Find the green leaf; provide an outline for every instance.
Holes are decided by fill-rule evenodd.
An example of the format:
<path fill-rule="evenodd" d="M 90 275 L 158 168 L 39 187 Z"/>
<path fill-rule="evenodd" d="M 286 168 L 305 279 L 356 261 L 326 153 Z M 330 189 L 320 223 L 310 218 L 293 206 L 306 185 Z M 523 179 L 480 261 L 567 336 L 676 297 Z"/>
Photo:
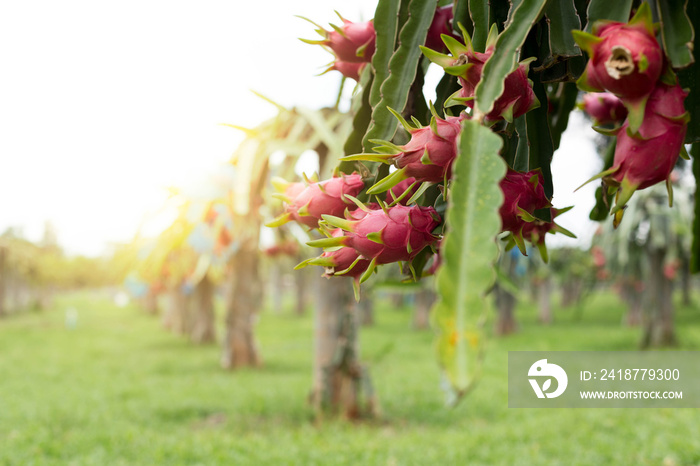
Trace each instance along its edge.
<path fill-rule="evenodd" d="M 692 51 L 694 36 L 694 31 L 693 26 L 686 12 L 689 0 L 662 0 L 657 2 L 657 9 L 661 23 L 661 33 L 664 49 L 674 68 L 682 68 L 687 66 L 694 62 Z"/>
<path fill-rule="evenodd" d="M 473 26 L 472 43 L 476 51 L 484 52 L 484 50 L 489 29 L 489 15 L 488 2 L 483 0 L 468 0 L 469 6 L 469 10 Z"/>
<path fill-rule="evenodd" d="M 375 77 L 370 97 L 370 102 L 373 109 L 381 101 L 381 85 L 385 81 L 389 74 L 389 62 L 394 52 L 398 28 L 398 13 L 401 1 L 399 0 L 380 0 L 375 11 L 374 21 L 374 25 L 376 33 L 376 44 L 375 52 L 372 58 L 372 67 Z"/>
<path fill-rule="evenodd" d="M 587 12 L 588 21 L 585 30 L 587 32 L 591 32 L 593 24 L 599 20 L 610 20 L 620 22 L 627 23 L 629 19 L 633 0 L 591 0 Z"/>
<path fill-rule="evenodd" d="M 497 40 L 494 52 L 484 65 L 482 73 L 482 78 L 476 88 L 476 107 L 475 116 L 488 114 L 492 110 L 494 102 L 504 92 L 504 81 L 507 75 L 516 69 L 517 65 L 519 52 L 532 26 L 540 15 L 546 3 L 546 0 L 523 0 L 513 13 L 511 19 Z"/>
<path fill-rule="evenodd" d="M 700 180 L 700 143 L 694 143 L 690 152 L 693 159 L 693 163 L 692 167 L 694 176 L 696 181 L 696 188 L 694 198 L 694 217 L 692 229 L 693 235 L 690 264 L 691 273 L 696 273 L 700 272 L 700 187 L 698 187 L 697 180 Z"/>
<path fill-rule="evenodd" d="M 365 147 L 369 139 L 378 139 L 391 140 L 399 123 L 386 107 L 391 107 L 401 113 L 405 107 L 411 86 L 416 76 L 419 60 L 422 54 L 418 46 L 424 43 L 436 9 L 436 0 L 412 0 L 409 8 L 410 16 L 407 22 L 401 29 L 399 39 L 400 45 L 389 62 L 389 76 L 381 85 L 381 99 L 377 105 L 373 107 L 372 123 L 364 140 Z"/>
<path fill-rule="evenodd" d="M 483 323 L 489 301 L 484 297 L 495 281 L 494 265 L 499 253 L 496 237 L 501 225 L 498 209 L 504 198 L 498 184 L 505 174 L 506 166 L 499 154 L 502 142 L 500 137 L 474 120 L 464 120 L 459 141 L 459 155 L 453 166 L 453 176 L 446 217 L 447 231 L 441 246 L 443 263 L 437 274 L 437 287 L 440 297 L 432 312 L 433 325 L 437 330 L 437 348 L 439 361 L 457 397 L 466 393 L 479 377 L 484 341 Z"/>
<path fill-rule="evenodd" d="M 560 0 L 558 1 L 549 1 L 545 9 L 545 15 L 548 19 L 549 31 L 549 40 L 550 50 L 553 57 L 569 57 L 581 55 L 581 52 L 574 41 L 571 32 L 572 30 L 581 28 L 581 23 L 574 4 L 574 0 Z"/>

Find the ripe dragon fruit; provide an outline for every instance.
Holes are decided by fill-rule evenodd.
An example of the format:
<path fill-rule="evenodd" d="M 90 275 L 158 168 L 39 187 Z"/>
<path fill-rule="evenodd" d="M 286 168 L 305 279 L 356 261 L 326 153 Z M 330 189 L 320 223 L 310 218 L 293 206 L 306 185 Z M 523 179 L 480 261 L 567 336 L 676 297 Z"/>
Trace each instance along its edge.
<path fill-rule="evenodd" d="M 606 90 L 621 98 L 629 111 L 630 129 L 636 133 L 644 117 L 644 107 L 648 97 L 661 75 L 664 63 L 664 55 L 656 39 L 649 5 L 644 1 L 629 23 L 603 21 L 595 23 L 592 35 L 581 31 L 573 31 L 574 38 L 582 50 L 586 51 L 590 58 L 585 70 L 577 83 L 582 90 L 597 92 Z"/>
<path fill-rule="evenodd" d="M 607 92 L 602 93 L 586 93 L 583 98 L 583 102 L 578 106 L 593 119 L 595 125 L 615 124 L 621 122 L 627 117 L 628 112 L 622 101 L 613 94 Z"/>
<path fill-rule="evenodd" d="M 334 70 L 338 71 L 344 76 L 359 82 L 360 78 L 360 75 L 367 63 L 361 62 L 346 62 L 337 60 L 323 73 Z"/>
<path fill-rule="evenodd" d="M 544 262 L 548 263 L 548 253 L 545 242 L 545 238 L 547 233 L 555 234 L 560 233 L 572 238 L 577 238 L 574 234 L 554 222 L 555 217 L 564 213 L 573 207 L 558 209 L 550 207 L 550 212 L 552 220 L 550 223 L 539 219 L 535 219 L 524 226 L 522 230 L 522 238 L 531 243 L 537 247 Z"/>
<path fill-rule="evenodd" d="M 351 247 L 342 247 L 329 251 L 324 251 L 319 257 L 308 259 L 297 265 L 296 269 L 311 265 L 316 265 L 324 267 L 325 271 L 323 276 L 329 278 L 333 276 L 346 276 L 358 281 L 362 275 L 370 265 L 370 260 L 361 258 L 358 252 Z M 338 238 L 344 236 L 343 229 L 337 228 L 331 231 L 331 237 Z"/>
<path fill-rule="evenodd" d="M 333 30 L 329 31 L 310 20 L 302 17 L 316 26 L 316 32 L 322 36 L 324 40 L 316 40 L 300 39 L 305 43 L 320 45 L 333 54 L 337 58 L 325 72 L 336 70 L 341 72 L 345 76 L 359 81 L 359 74 L 366 63 L 370 62 L 375 50 L 376 34 L 372 21 L 355 23 L 344 18 L 338 14 L 342 22 L 342 26 L 331 25 Z"/>
<path fill-rule="evenodd" d="M 518 172 L 509 168 L 505 177 L 500 181 L 499 185 L 504 195 L 504 200 L 499 210 L 502 222 L 502 231 L 509 231 L 520 237 L 524 227 L 533 220 L 535 210 L 545 208 L 551 205 L 544 192 L 544 178 L 540 170 L 535 170 L 525 173 Z"/>
<path fill-rule="evenodd" d="M 325 214 L 337 216 L 342 215 L 346 208 L 355 209 L 355 204 L 347 196 L 356 197 L 364 187 L 364 183 L 360 175 L 354 173 L 350 175 L 343 175 L 318 182 L 311 183 L 302 189 L 299 183 L 293 183 L 285 186 L 284 194 L 276 196 L 283 199 L 286 204 L 284 213 L 268 225 L 272 227 L 279 226 L 293 220 L 312 229 L 318 227 L 318 223 Z M 278 181 L 277 186 L 283 186 Z"/>
<path fill-rule="evenodd" d="M 445 49 L 445 45 L 441 38 L 442 35 L 456 37 L 452 31 L 453 15 L 453 4 L 437 8 L 430 27 L 427 33 L 425 44 L 427 48 L 441 51 Z"/>
<path fill-rule="evenodd" d="M 481 79 L 483 66 L 493 53 L 498 34 L 494 24 L 488 36 L 485 52 L 475 52 L 467 32 L 462 28 L 465 43 L 463 44 L 451 36 L 443 35 L 442 39 L 452 56 L 446 55 L 426 47 L 421 47 L 423 54 L 434 63 L 444 68 L 445 72 L 458 77 L 462 88 L 454 94 L 447 100 L 446 105 L 465 105 L 472 108 L 474 104 L 475 89 Z M 521 62 L 517 68 L 505 78 L 504 92 L 495 102 L 493 108 L 485 117 L 487 123 L 504 119 L 509 122 L 540 105 L 532 88 L 532 83 L 527 77 L 529 65 L 536 58 L 531 58 Z"/>
<path fill-rule="evenodd" d="M 377 265 L 403 261 L 411 261 L 420 251 L 436 242 L 438 237 L 431 232 L 439 225 L 441 219 L 433 207 L 395 205 L 394 207 L 374 208 L 365 207 L 349 214 L 347 219 L 324 214 L 324 222 L 327 226 L 343 229 L 343 237 L 333 233 L 330 238 L 310 241 L 308 245 L 314 247 L 351 247 L 363 258 L 371 261 L 360 281 L 365 281 L 371 274 Z"/>
<path fill-rule="evenodd" d="M 466 116 L 440 118 L 436 114 L 432 119 L 430 125 L 426 127 L 415 127 L 406 122 L 399 114 L 390 109 L 411 135 L 411 139 L 405 146 L 398 146 L 388 141 L 372 140 L 372 142 L 380 145 L 373 150 L 380 153 L 368 154 L 359 154 L 346 157 L 342 160 L 361 160 L 378 162 L 395 165 L 397 169 L 388 176 L 370 188 L 367 192 L 372 195 L 384 192 L 406 179 L 413 178 L 418 182 L 439 183 L 450 177 L 451 173 L 451 165 L 457 154 L 457 137 L 461 129 L 461 122 Z"/>
<path fill-rule="evenodd" d="M 671 86 L 659 81 L 649 97 L 646 105 L 644 120 L 637 133 L 632 133 L 628 119 L 617 132 L 617 143 L 612 167 L 589 180 L 601 178 L 606 186 L 613 189 L 617 188 L 616 203 L 611 212 L 615 215 L 614 226 L 619 225 L 623 215 L 623 208 L 637 189 L 644 189 L 665 180 L 672 200 L 671 185 L 669 179 L 678 157 L 683 148 L 689 115 L 685 110 L 683 102 L 687 94 L 677 83 Z"/>
<path fill-rule="evenodd" d="M 396 203 L 396 204 L 407 205 L 412 196 L 418 191 L 418 182 L 415 178 L 411 177 L 400 182 L 387 191 L 385 202 L 390 205 Z"/>

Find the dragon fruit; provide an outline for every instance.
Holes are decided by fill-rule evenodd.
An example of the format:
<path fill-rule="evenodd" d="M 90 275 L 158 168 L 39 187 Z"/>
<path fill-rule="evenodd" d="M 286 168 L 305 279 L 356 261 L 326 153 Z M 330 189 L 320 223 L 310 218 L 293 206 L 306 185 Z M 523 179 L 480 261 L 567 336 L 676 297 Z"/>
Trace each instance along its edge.
<path fill-rule="evenodd" d="M 647 188 L 660 182 L 668 180 L 683 147 L 689 116 L 684 107 L 684 100 L 687 94 L 678 84 L 670 86 L 659 81 L 648 99 L 646 106 L 644 120 L 637 133 L 632 133 L 628 119 L 617 132 L 617 143 L 612 167 L 592 179 L 601 178 L 608 187 L 617 188 L 616 204 L 610 213 L 615 214 L 614 225 L 618 225 L 622 218 L 623 208 L 636 190 Z M 670 191 L 670 183 L 667 183 Z"/>
<path fill-rule="evenodd" d="M 324 45 L 331 49 L 339 60 L 347 62 L 370 62 L 375 50 L 376 34 L 372 20 L 360 23 L 354 23 L 342 17 L 340 17 L 344 24 L 340 27 L 332 25 L 334 30 L 327 32 L 327 38 Z"/>
<path fill-rule="evenodd" d="M 441 219 L 433 207 L 395 205 L 394 207 L 372 209 L 365 207 L 349 214 L 348 219 L 324 214 L 324 223 L 332 227 L 341 228 L 344 232 L 343 236 L 333 235 L 329 238 L 311 241 L 306 244 L 315 247 L 351 247 L 364 259 L 371 260 L 362 281 L 366 280 L 377 265 L 402 261 L 410 261 L 424 248 L 435 243 L 438 237 L 431 232 L 439 225 Z"/>
<path fill-rule="evenodd" d="M 499 210 L 502 222 L 502 231 L 509 231 L 519 236 L 524 227 L 530 223 L 534 217 L 535 210 L 549 207 L 550 203 L 544 192 L 544 178 L 540 170 L 535 170 L 525 173 L 518 172 L 509 168 L 505 177 L 500 181 L 499 185 L 504 195 L 504 201 Z"/>
<path fill-rule="evenodd" d="M 418 182 L 415 178 L 411 177 L 398 183 L 387 191 L 385 202 L 388 204 L 392 204 L 396 202 L 398 204 L 406 205 L 410 199 L 418 190 Z"/>
<path fill-rule="evenodd" d="M 545 242 L 545 238 L 547 233 L 555 234 L 560 233 L 572 238 L 577 238 L 574 234 L 554 222 L 555 217 L 573 208 L 569 207 L 562 209 L 557 209 L 550 206 L 550 212 L 552 221 L 548 222 L 538 219 L 534 219 L 533 221 L 526 223 L 522 229 L 522 238 L 531 243 L 537 247 L 544 262 L 548 263 L 548 253 Z"/>
<path fill-rule="evenodd" d="M 339 26 L 331 24 L 333 30 L 329 31 L 307 18 L 303 18 L 317 27 L 316 32 L 322 36 L 322 40 L 299 39 L 306 43 L 320 45 L 330 52 L 335 56 L 335 60 L 322 74 L 334 70 L 338 71 L 346 77 L 359 81 L 360 74 L 365 65 L 370 62 L 374 53 L 376 44 L 376 32 L 372 21 L 355 23 L 344 18 L 338 13 L 343 25 Z"/>
<path fill-rule="evenodd" d="M 326 72 L 334 70 L 340 72 L 344 76 L 359 82 L 360 78 L 360 75 L 367 63 L 361 62 L 348 62 L 337 60 L 326 70 Z"/>
<path fill-rule="evenodd" d="M 326 180 L 312 183 L 300 191 L 299 183 L 293 183 L 287 186 L 284 194 L 280 196 L 286 203 L 285 212 L 267 226 L 279 226 L 292 220 L 313 229 L 318 227 L 318 223 L 324 214 L 337 216 L 343 214 L 346 208 L 354 209 L 356 205 L 347 196 L 356 197 L 364 187 L 364 183 L 360 175 L 354 173 L 350 175 L 343 175 Z"/>
<path fill-rule="evenodd" d="M 481 79 L 483 66 L 493 53 L 497 37 L 497 30 L 494 26 L 490 31 L 486 46 L 485 52 L 474 52 L 470 37 L 463 28 L 464 44 L 450 36 L 444 34 L 442 38 L 451 55 L 445 55 L 426 47 L 421 47 L 423 54 L 434 63 L 444 68 L 446 73 L 457 76 L 462 87 L 446 101 L 446 105 L 465 105 L 472 108 L 474 104 L 475 89 Z M 517 68 L 505 78 L 504 92 L 494 103 L 493 109 L 485 116 L 485 120 L 491 122 L 504 119 L 509 122 L 540 105 L 532 88 L 532 83 L 527 77 L 529 65 L 536 58 L 531 58 L 521 62 Z"/>
<path fill-rule="evenodd" d="M 595 23 L 592 35 L 581 31 L 573 31 L 574 38 L 580 47 L 587 52 L 590 58 L 585 70 L 578 82 L 579 87 L 584 90 L 598 92 L 606 90 L 621 98 L 629 111 L 630 129 L 635 133 L 642 123 L 646 101 L 661 75 L 664 63 L 664 55 L 656 39 L 649 5 L 644 1 L 629 23 L 603 21 Z"/>
<path fill-rule="evenodd" d="M 444 119 L 434 115 L 428 127 L 415 127 L 406 122 L 399 114 L 392 110 L 395 116 L 400 120 L 404 127 L 411 135 L 410 141 L 405 146 L 398 146 L 388 141 L 372 140 L 371 142 L 379 144 L 374 150 L 379 153 L 369 154 L 359 154 L 346 157 L 342 160 L 364 160 L 396 165 L 397 169 L 388 176 L 366 191 L 371 194 L 383 193 L 405 179 L 414 178 L 417 182 L 440 183 L 451 176 L 451 165 L 457 154 L 457 137 L 461 129 L 461 121 L 467 116 L 448 116 Z"/>
<path fill-rule="evenodd" d="M 615 124 L 624 120 L 627 116 L 628 112 L 622 101 L 614 95 L 608 92 L 602 93 L 586 93 L 583 98 L 583 102 L 578 106 L 594 120 L 594 124 L 598 125 Z"/>
<path fill-rule="evenodd" d="M 325 271 L 323 276 L 329 278 L 333 276 L 346 276 L 355 279 L 357 282 L 370 265 L 370 260 L 361 258 L 358 252 L 351 247 L 342 247 L 329 251 L 325 251 L 318 257 L 306 260 L 299 264 L 296 269 L 304 267 L 308 265 L 316 265 L 324 267 Z M 345 236 L 344 230 L 337 228 L 331 231 L 331 237 L 337 238 Z"/>
<path fill-rule="evenodd" d="M 442 35 L 456 37 L 452 31 L 453 15 L 453 5 L 448 5 L 437 8 L 430 27 L 427 33 L 425 44 L 428 49 L 444 50 L 445 46 L 441 38 Z"/>

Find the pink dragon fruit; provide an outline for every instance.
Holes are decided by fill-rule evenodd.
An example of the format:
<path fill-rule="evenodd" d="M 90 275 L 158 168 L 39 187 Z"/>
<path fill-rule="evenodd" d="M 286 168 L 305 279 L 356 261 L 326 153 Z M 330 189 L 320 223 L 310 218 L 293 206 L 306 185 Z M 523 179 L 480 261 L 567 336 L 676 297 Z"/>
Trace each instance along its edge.
<path fill-rule="evenodd" d="M 348 62 L 337 60 L 326 70 L 326 72 L 334 70 L 340 72 L 344 76 L 359 82 L 360 78 L 360 75 L 367 63 L 363 62 Z"/>
<path fill-rule="evenodd" d="M 531 243 L 537 247 L 544 262 L 548 263 L 548 254 L 545 242 L 545 238 L 547 233 L 555 234 L 560 233 L 573 238 L 577 238 L 574 234 L 554 222 L 555 217 L 571 209 L 573 207 L 569 207 L 562 209 L 550 208 L 550 212 L 552 220 L 550 223 L 539 219 L 535 219 L 530 222 L 525 224 L 522 230 L 522 238 Z"/>
<path fill-rule="evenodd" d="M 590 116 L 593 120 L 595 125 L 615 124 L 624 120 L 627 116 L 628 112 L 622 101 L 614 95 L 608 92 L 602 93 L 585 93 L 582 104 L 580 104 L 580 108 Z"/>
<path fill-rule="evenodd" d="M 593 35 L 580 31 L 573 31 L 574 38 L 580 47 L 588 53 L 590 59 L 584 72 L 578 81 L 579 87 L 584 90 L 598 92 L 606 90 L 621 98 L 629 111 L 630 127 L 633 133 L 637 131 L 644 116 L 644 108 L 647 98 L 661 75 L 664 63 L 664 55 L 656 39 L 649 5 L 644 1 L 629 23 L 610 22 L 600 21 L 593 26 Z"/>
<path fill-rule="evenodd" d="M 499 184 L 504 196 L 504 201 L 499 210 L 502 222 L 502 231 L 509 231 L 516 235 L 520 235 L 523 228 L 533 221 L 535 210 L 549 207 L 550 203 L 545 194 L 543 185 L 544 179 L 541 170 L 535 170 L 525 173 L 518 172 L 509 168 L 506 175 Z"/>
<path fill-rule="evenodd" d="M 443 34 L 442 38 L 452 56 L 439 53 L 426 47 L 420 47 L 426 57 L 443 68 L 447 73 L 458 77 L 462 88 L 449 98 L 445 105 L 465 105 L 472 108 L 474 104 L 475 89 L 481 79 L 483 66 L 493 53 L 497 37 L 497 29 L 493 27 L 489 34 L 485 52 L 474 52 L 468 33 L 463 29 L 464 44 L 449 36 Z M 509 122 L 540 105 L 532 88 L 532 83 L 527 77 L 529 65 L 536 58 L 531 58 L 521 62 L 517 68 L 506 77 L 503 94 L 495 102 L 493 108 L 485 117 L 486 121 L 496 121 L 504 119 Z"/>
<path fill-rule="evenodd" d="M 343 214 L 346 208 L 354 209 L 357 205 L 346 196 L 357 196 L 364 187 L 364 182 L 359 174 L 344 175 L 313 183 L 300 190 L 299 183 L 292 183 L 285 190 L 285 195 L 279 196 L 286 202 L 285 213 L 267 225 L 270 227 L 279 226 L 289 221 L 294 220 L 313 229 L 318 227 L 318 223 L 325 214 L 337 216 Z"/>
<path fill-rule="evenodd" d="M 363 68 L 371 60 L 375 50 L 376 32 L 372 21 L 357 23 L 352 22 L 344 18 L 338 12 L 338 15 L 343 23 L 341 27 L 331 24 L 332 30 L 328 31 L 319 25 L 306 18 L 301 17 L 317 27 L 316 32 L 322 36 L 323 40 L 315 40 L 301 39 L 303 42 L 316 45 L 321 45 L 335 56 L 335 60 L 322 74 L 334 70 L 339 71 L 344 76 L 358 81 Z"/>
<path fill-rule="evenodd" d="M 370 188 L 367 192 L 372 195 L 384 192 L 406 179 L 413 178 L 418 182 L 439 183 L 450 177 L 451 173 L 451 165 L 457 154 L 457 137 L 461 129 L 461 122 L 466 116 L 453 117 L 449 115 L 444 119 L 437 116 L 433 117 L 429 126 L 425 127 L 414 127 L 409 124 L 397 113 L 391 110 L 411 135 L 411 139 L 405 146 L 397 146 L 388 141 L 372 140 L 371 142 L 379 144 L 374 150 L 380 153 L 370 154 L 362 154 L 346 157 L 342 160 L 361 160 L 372 161 L 395 165 L 397 169 L 388 176 Z"/>
<path fill-rule="evenodd" d="M 341 247 L 341 248 L 323 252 L 321 256 L 304 261 L 296 267 L 297 269 L 310 265 L 318 265 L 325 268 L 324 276 L 328 278 L 335 276 L 347 276 L 359 281 L 362 274 L 366 271 L 370 264 L 370 260 L 361 258 L 358 252 L 354 249 L 350 247 Z M 337 238 L 345 236 L 343 230 L 338 228 L 331 231 L 331 237 Z"/>
<path fill-rule="evenodd" d="M 324 45 L 331 49 L 338 59 L 345 62 L 370 62 L 375 50 L 376 34 L 372 20 L 360 23 L 354 23 L 346 19 L 341 17 L 344 24 L 340 27 L 333 26 L 333 31 L 327 32 L 327 39 Z"/>
<path fill-rule="evenodd" d="M 539 106 L 540 104 L 532 89 L 532 83 L 527 77 L 530 62 L 519 64 L 517 69 L 508 75 L 505 80 L 503 93 L 495 102 L 492 110 L 485 117 L 486 121 L 496 121 L 504 119 L 509 122 L 518 117 Z M 473 107 L 474 103 L 475 88 L 481 78 L 480 74 L 476 81 L 469 82 L 461 77 L 459 78 L 462 85 L 459 95 L 455 100 L 462 100 L 469 108 Z"/>
<path fill-rule="evenodd" d="M 453 13 L 453 5 L 447 5 L 436 9 L 433 20 L 427 34 L 425 45 L 427 48 L 441 51 L 445 49 L 445 45 L 441 38 L 442 35 L 457 37 L 452 31 Z"/>
<path fill-rule="evenodd" d="M 353 248 L 364 259 L 372 260 L 361 280 L 366 280 L 377 265 L 402 261 L 410 261 L 424 248 L 435 243 L 438 237 L 431 233 L 438 226 L 441 220 L 435 209 L 431 207 L 394 205 L 394 207 L 373 209 L 365 208 L 362 213 L 355 211 L 346 219 L 324 214 L 324 223 L 331 226 L 344 230 L 344 236 L 335 236 L 306 243 L 314 247 L 334 247 L 341 246 Z"/>
<path fill-rule="evenodd" d="M 400 182 L 387 191 L 385 202 L 388 204 L 392 204 L 398 200 L 397 204 L 407 205 L 410 198 L 418 191 L 418 182 L 415 178 L 411 177 Z"/>
<path fill-rule="evenodd" d="M 610 187 L 617 188 L 616 204 L 610 213 L 615 214 L 614 225 L 618 225 L 622 218 L 623 208 L 636 190 L 643 189 L 669 179 L 678 157 L 683 147 L 689 116 L 684 107 L 684 100 L 687 94 L 678 84 L 670 86 L 659 81 L 649 97 L 646 107 L 644 120 L 637 133 L 632 133 L 629 129 L 629 119 L 617 132 L 617 143 L 612 167 L 593 178 L 594 179 L 602 177 L 605 184 Z"/>

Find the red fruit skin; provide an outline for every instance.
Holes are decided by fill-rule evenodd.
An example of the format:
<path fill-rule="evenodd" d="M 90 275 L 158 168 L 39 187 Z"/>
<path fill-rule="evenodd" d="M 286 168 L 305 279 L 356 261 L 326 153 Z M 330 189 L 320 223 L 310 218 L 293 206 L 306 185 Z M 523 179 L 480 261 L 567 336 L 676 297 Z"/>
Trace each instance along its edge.
<path fill-rule="evenodd" d="M 537 101 L 536 97 L 527 77 L 527 68 L 524 64 L 520 66 L 507 76 L 504 85 L 504 92 L 494 103 L 494 107 L 486 116 L 487 121 L 497 121 L 503 119 L 503 114 L 509 106 L 513 105 L 513 118 L 517 118 L 533 108 Z M 483 53 L 474 52 L 467 57 L 469 63 L 474 65 L 466 71 L 464 76 L 459 76 L 459 81 L 462 86 L 459 96 L 463 98 L 470 98 L 475 96 L 475 89 L 481 79 L 482 71 L 485 61 L 494 53 L 492 48 Z M 466 106 L 473 108 L 474 102 L 470 100 L 465 102 Z"/>
<path fill-rule="evenodd" d="M 295 199 L 300 193 L 306 189 L 306 184 L 299 182 L 294 182 L 288 184 L 284 192 L 284 196 L 289 199 Z"/>
<path fill-rule="evenodd" d="M 547 222 L 539 220 L 536 220 L 532 222 L 525 222 L 522 231 L 523 239 L 530 242 L 535 245 L 540 244 L 544 244 L 546 234 L 553 230 L 556 226 L 554 220 L 558 213 L 557 209 L 553 208 L 550 208 L 552 222 Z"/>
<path fill-rule="evenodd" d="M 644 189 L 668 179 L 675 165 L 684 142 L 688 123 L 681 118 L 685 112 L 683 101 L 687 95 L 678 84 L 669 86 L 659 82 L 648 99 L 644 120 L 637 135 L 630 135 L 627 129 L 629 124 L 626 120 L 618 134 L 613 166 L 617 171 L 609 177 L 620 183 L 626 179 L 629 184 L 637 189 Z"/>
<path fill-rule="evenodd" d="M 338 60 L 336 60 L 330 69 L 338 71 L 344 76 L 359 82 L 360 74 L 366 65 L 366 62 L 349 62 Z"/>
<path fill-rule="evenodd" d="M 363 258 L 376 259 L 376 265 L 402 261 L 410 261 L 423 249 L 436 241 L 437 237 L 431 233 L 440 223 L 440 218 L 433 207 L 395 205 L 385 211 L 381 209 L 371 210 L 367 212 L 354 224 L 351 232 L 345 233 L 349 238 L 347 245 L 353 247 Z M 374 233 L 380 233 L 382 244 L 367 238 Z"/>
<path fill-rule="evenodd" d="M 442 239 L 437 241 L 436 248 L 437 252 L 434 256 L 433 261 L 430 267 L 427 271 L 427 275 L 436 275 L 437 271 L 442 264 L 442 257 L 441 253 Z"/>
<path fill-rule="evenodd" d="M 541 171 L 535 170 L 525 173 L 518 172 L 509 168 L 505 177 L 500 181 L 499 185 L 504 195 L 504 200 L 499 210 L 502 222 L 502 231 L 510 231 L 516 233 L 531 225 L 520 217 L 520 208 L 533 215 L 535 210 L 548 207 L 550 203 L 545 194 L 543 185 L 544 179 Z M 536 186 L 530 181 L 534 175 L 538 178 Z"/>
<path fill-rule="evenodd" d="M 340 61 L 345 62 L 370 62 L 375 49 L 376 33 L 372 21 L 355 23 L 344 19 L 341 28 L 345 36 L 334 30 L 328 32 L 328 38 L 325 43 L 333 52 Z M 366 45 L 363 56 L 357 56 L 357 50 Z"/>
<path fill-rule="evenodd" d="M 285 209 L 294 220 L 311 228 L 317 228 L 319 222 L 324 214 L 342 217 L 346 208 L 354 209 L 356 207 L 354 203 L 346 198 L 345 195 L 357 196 L 364 187 L 364 183 L 359 173 L 331 178 L 327 180 L 311 184 L 301 191 Z M 305 214 L 299 213 L 302 208 L 307 209 Z"/>
<path fill-rule="evenodd" d="M 324 276 L 329 278 L 333 276 L 348 277 L 355 279 L 358 279 L 367 269 L 371 261 L 364 259 L 359 260 L 352 269 L 342 275 L 336 275 L 336 273 L 345 270 L 352 265 L 359 256 L 358 252 L 354 249 L 350 247 L 342 247 L 334 251 L 324 252 L 320 257 L 329 258 L 334 262 L 334 267 L 326 267 L 325 270 Z"/>
<path fill-rule="evenodd" d="M 325 271 L 323 276 L 329 278 L 333 276 L 350 277 L 357 280 L 367 269 L 371 260 L 363 259 L 359 260 L 351 270 L 342 275 L 336 275 L 337 272 L 343 271 L 350 267 L 355 261 L 359 257 L 359 253 L 351 247 L 342 247 L 333 251 L 325 251 L 320 257 L 331 259 L 334 265 L 331 267 L 325 267 Z M 332 232 L 333 237 L 343 236 L 344 232 L 339 228 Z"/>
<path fill-rule="evenodd" d="M 631 25 L 625 23 L 611 22 L 600 27 L 595 31 L 597 36 L 603 39 L 600 43 L 592 45 L 591 56 L 586 68 L 586 85 L 600 90 L 604 89 L 622 98 L 634 98 L 644 96 L 651 92 L 660 76 L 663 65 L 663 54 L 657 40 L 641 24 Z M 614 71 L 610 71 L 606 64 L 613 57 L 615 48 L 621 48 L 628 52 L 631 57 L 634 69 L 630 74 L 616 76 Z M 644 72 L 640 71 L 640 62 L 644 55 L 648 64 Z"/>
<path fill-rule="evenodd" d="M 584 95 L 583 100 L 582 108 L 594 121 L 596 125 L 614 124 L 622 121 L 627 117 L 628 111 L 620 99 L 610 92 L 603 93 L 588 93 Z"/>
<path fill-rule="evenodd" d="M 393 203 L 395 199 L 401 197 L 403 193 L 409 189 L 411 185 L 417 182 L 416 178 L 410 177 L 400 182 L 396 185 L 388 190 L 386 195 L 385 202 L 389 204 Z M 404 196 L 398 204 L 403 205 L 407 205 L 408 201 L 414 193 L 418 190 L 419 186 L 417 183 L 410 191 L 409 193 Z"/>
<path fill-rule="evenodd" d="M 437 8 L 426 37 L 425 46 L 438 51 L 442 51 L 447 48 L 441 38 L 442 33 L 443 34 L 454 37 L 456 40 L 461 38 L 452 32 L 453 13 L 453 4 Z"/>
<path fill-rule="evenodd" d="M 477 52 L 473 52 L 467 55 L 466 58 L 467 63 L 472 65 L 464 74 L 458 77 L 460 83 L 462 87 L 460 93 L 460 97 L 466 98 L 475 96 L 475 89 L 481 78 L 483 66 L 493 52 L 493 48 L 489 48 L 485 53 Z M 466 105 L 473 108 L 473 102 L 467 102 Z M 461 59 L 456 61 L 452 64 L 458 64 Z"/>
<path fill-rule="evenodd" d="M 451 175 L 451 166 L 457 154 L 457 137 L 461 130 L 461 122 L 464 117 L 455 117 L 449 116 L 444 119 L 436 118 L 437 136 L 429 126 L 418 128 L 411 132 L 411 140 L 402 147 L 403 151 L 390 159 L 397 168 L 406 168 L 405 172 L 407 176 L 421 182 L 439 183 Z M 422 160 L 427 151 L 427 160 Z"/>

